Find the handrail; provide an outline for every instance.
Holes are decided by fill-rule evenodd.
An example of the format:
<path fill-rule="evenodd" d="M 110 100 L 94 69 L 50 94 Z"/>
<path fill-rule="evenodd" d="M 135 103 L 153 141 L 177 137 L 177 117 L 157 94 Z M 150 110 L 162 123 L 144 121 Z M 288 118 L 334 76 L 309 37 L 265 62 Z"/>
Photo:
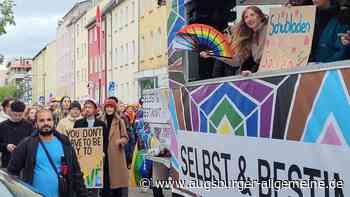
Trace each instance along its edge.
<path fill-rule="evenodd" d="M 267 71 L 263 71 L 255 73 L 247 77 L 244 77 L 240 75 L 225 77 L 215 78 L 197 81 L 188 82 L 184 85 L 187 87 L 210 84 L 228 82 L 244 80 L 253 79 L 257 79 L 269 77 L 285 76 L 288 75 L 304 73 L 318 72 L 322 71 L 338 69 L 346 68 L 350 68 L 350 60 L 345 60 L 343 61 L 332 62 L 326 63 L 311 63 L 304 66 L 297 67 L 297 68 L 281 70 Z"/>

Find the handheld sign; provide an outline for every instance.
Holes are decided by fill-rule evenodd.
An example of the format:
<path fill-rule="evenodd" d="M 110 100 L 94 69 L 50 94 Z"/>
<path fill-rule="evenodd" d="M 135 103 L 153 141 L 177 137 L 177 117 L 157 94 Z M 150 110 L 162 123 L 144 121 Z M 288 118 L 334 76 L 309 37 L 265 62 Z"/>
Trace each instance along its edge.
<path fill-rule="evenodd" d="M 87 188 L 103 188 L 103 131 L 102 127 L 96 127 L 92 128 L 78 128 L 67 131 L 67 135 L 76 152 L 80 166 L 84 176 L 85 184 Z"/>
<path fill-rule="evenodd" d="M 313 6 L 299 6 L 295 7 L 288 7 L 274 8 L 270 9 L 270 14 L 263 55 L 260 64 L 259 70 L 268 70 L 289 69 L 294 67 L 306 65 L 310 54 L 314 29 L 316 8 Z"/>

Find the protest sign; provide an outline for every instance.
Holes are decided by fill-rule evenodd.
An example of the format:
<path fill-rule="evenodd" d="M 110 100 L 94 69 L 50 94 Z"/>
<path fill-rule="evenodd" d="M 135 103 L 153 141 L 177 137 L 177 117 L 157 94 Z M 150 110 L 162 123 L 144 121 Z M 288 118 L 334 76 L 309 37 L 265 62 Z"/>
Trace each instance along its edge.
<path fill-rule="evenodd" d="M 269 70 L 288 69 L 307 64 L 311 48 L 315 22 L 315 16 L 316 10 L 315 6 L 299 6 L 295 7 L 270 8 L 270 12 L 264 49 L 259 70 Z"/>
<path fill-rule="evenodd" d="M 166 89 L 155 89 L 151 90 L 147 90 L 145 91 L 143 96 L 144 100 L 143 111 L 144 109 L 144 121 L 150 123 L 168 123 L 169 119 L 168 104 L 168 90 Z"/>
<path fill-rule="evenodd" d="M 103 131 L 102 127 L 95 127 L 93 128 L 78 128 L 67 131 L 67 135 L 69 138 L 77 154 L 81 169 L 84 175 L 85 184 L 87 188 L 103 188 Z"/>

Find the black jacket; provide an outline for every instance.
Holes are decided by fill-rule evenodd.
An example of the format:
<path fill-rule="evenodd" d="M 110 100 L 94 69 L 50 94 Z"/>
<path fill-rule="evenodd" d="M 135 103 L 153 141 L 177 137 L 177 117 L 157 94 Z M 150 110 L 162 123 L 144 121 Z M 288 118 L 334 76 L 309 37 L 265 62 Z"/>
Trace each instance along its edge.
<path fill-rule="evenodd" d="M 33 127 L 31 123 L 25 120 L 23 120 L 19 122 L 12 122 L 11 120 L 7 120 L 5 121 L 0 123 L 0 151 L 2 152 L 1 165 L 2 168 L 6 168 L 8 164 L 11 157 L 11 153 L 7 150 L 7 145 L 9 144 L 13 144 L 17 146 L 21 140 L 22 140 L 26 137 L 30 136 L 33 131 Z"/>
<path fill-rule="evenodd" d="M 105 154 L 107 152 L 108 140 L 109 134 L 105 122 L 102 121 L 96 118 L 95 117 L 94 127 L 102 127 L 103 129 L 103 150 Z M 88 123 L 86 118 L 84 118 L 76 121 L 73 128 L 86 128 L 88 127 Z"/>
<path fill-rule="evenodd" d="M 25 182 L 31 185 L 33 180 L 36 159 L 36 155 L 39 142 L 38 132 L 33 132 L 33 134 L 21 141 L 13 153 L 9 164 L 7 168 L 8 172 L 13 175 L 19 176 L 22 170 L 23 175 L 22 177 Z M 69 167 L 69 173 L 67 178 L 68 186 L 68 195 L 65 197 L 87 197 L 88 195 L 85 185 L 82 172 L 81 171 L 75 151 L 72 146 L 67 136 L 63 135 L 56 131 L 55 130 L 54 134 L 61 142 L 63 146 L 64 155 L 66 159 L 67 163 Z"/>

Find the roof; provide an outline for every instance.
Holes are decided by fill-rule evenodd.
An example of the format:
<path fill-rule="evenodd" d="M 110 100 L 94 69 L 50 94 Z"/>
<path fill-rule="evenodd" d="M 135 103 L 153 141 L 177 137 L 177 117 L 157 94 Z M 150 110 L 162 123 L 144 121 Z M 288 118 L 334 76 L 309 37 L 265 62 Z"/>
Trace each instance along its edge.
<path fill-rule="evenodd" d="M 109 12 L 120 3 L 124 0 L 110 0 L 103 8 L 102 6 L 101 15 L 102 17 L 107 13 Z M 87 28 L 96 22 L 96 17 L 94 17 L 90 20 L 89 20 L 85 27 Z"/>
<path fill-rule="evenodd" d="M 47 45 L 39 51 L 33 58 L 33 60 L 37 58 L 43 51 L 47 49 Z"/>
<path fill-rule="evenodd" d="M 75 3 L 73 7 L 63 16 L 63 19 L 69 15 L 69 14 L 73 12 L 74 8 L 75 9 L 82 4 L 89 2 L 91 2 L 91 0 L 85 0 L 83 1 L 82 1 Z"/>

